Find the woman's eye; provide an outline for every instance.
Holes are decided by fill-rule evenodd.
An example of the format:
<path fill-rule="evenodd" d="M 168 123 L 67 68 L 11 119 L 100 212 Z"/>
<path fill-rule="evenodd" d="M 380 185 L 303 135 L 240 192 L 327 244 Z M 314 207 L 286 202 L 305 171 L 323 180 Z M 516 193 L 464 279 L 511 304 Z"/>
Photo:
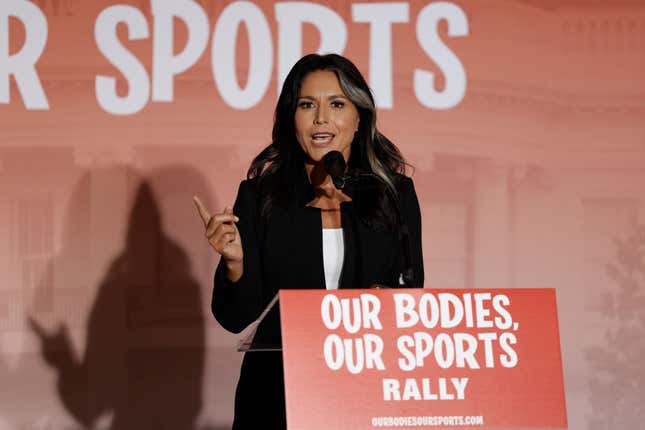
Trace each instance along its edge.
<path fill-rule="evenodd" d="M 303 101 L 298 104 L 298 106 L 299 108 L 304 109 L 308 109 L 312 107 L 313 107 L 313 103 L 308 101 Z"/>
<path fill-rule="evenodd" d="M 331 103 L 332 107 L 337 108 L 342 108 L 345 104 L 344 102 L 340 101 L 334 101 Z"/>

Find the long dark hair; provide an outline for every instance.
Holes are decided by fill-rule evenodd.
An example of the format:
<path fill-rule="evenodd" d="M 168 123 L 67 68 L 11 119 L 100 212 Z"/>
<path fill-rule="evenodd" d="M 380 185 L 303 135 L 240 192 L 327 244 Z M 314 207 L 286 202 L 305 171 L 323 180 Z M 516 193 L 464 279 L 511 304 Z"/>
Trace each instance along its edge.
<path fill-rule="evenodd" d="M 297 140 L 294 120 L 302 81 L 311 72 L 322 70 L 334 72 L 344 93 L 356 107 L 360 117 L 358 130 L 355 134 L 348 163 L 348 168 L 377 175 L 385 186 L 372 188 L 371 192 L 356 193 L 353 197 L 360 217 L 372 226 L 390 226 L 394 225 L 393 204 L 389 195 L 396 195 L 396 184 L 400 175 L 404 175 L 407 164 L 396 146 L 376 128 L 376 107 L 369 87 L 357 67 L 345 57 L 335 54 L 320 55 L 311 53 L 301 58 L 292 68 L 286 78 L 275 109 L 272 142 L 255 157 L 247 173 L 247 179 L 257 179 L 260 198 L 261 215 L 265 218 L 269 216 L 274 205 L 288 206 L 293 195 L 293 185 L 303 173 L 306 156 Z"/>

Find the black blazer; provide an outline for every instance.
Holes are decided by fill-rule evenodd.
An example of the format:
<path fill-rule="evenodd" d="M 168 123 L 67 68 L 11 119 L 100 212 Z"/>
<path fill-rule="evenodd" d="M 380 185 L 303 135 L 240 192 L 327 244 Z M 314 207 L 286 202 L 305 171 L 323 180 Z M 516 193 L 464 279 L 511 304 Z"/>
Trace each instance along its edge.
<path fill-rule="evenodd" d="M 241 181 L 233 211 L 240 218 L 237 224 L 242 240 L 244 256 L 243 276 L 233 284 L 226 276 L 225 264 L 221 259 L 215 274 L 212 307 L 215 318 L 227 330 L 237 334 L 257 318 L 279 289 L 325 289 L 322 247 L 322 219 L 320 209 L 305 205 L 315 197 L 303 169 L 303 177 L 295 184 L 292 203 L 288 208 L 274 207 L 266 224 L 260 218 L 255 180 Z M 339 288 L 368 288 L 375 283 L 398 287 L 401 270 L 401 249 L 396 233 L 372 229 L 359 219 L 352 202 L 345 202 L 340 205 L 345 248 L 344 260 Z M 260 414 L 265 423 L 264 428 L 284 428 L 284 394 L 281 353 L 257 352 L 245 354 L 236 395 L 234 428 L 253 428 L 252 420 Z M 412 179 L 400 175 L 397 186 L 403 220 L 410 230 L 412 264 L 415 278 L 419 285 L 423 285 L 423 262 L 421 242 L 421 219 L 419 206 Z M 277 305 L 259 325 L 256 336 L 269 341 L 280 341 L 279 311 Z"/>

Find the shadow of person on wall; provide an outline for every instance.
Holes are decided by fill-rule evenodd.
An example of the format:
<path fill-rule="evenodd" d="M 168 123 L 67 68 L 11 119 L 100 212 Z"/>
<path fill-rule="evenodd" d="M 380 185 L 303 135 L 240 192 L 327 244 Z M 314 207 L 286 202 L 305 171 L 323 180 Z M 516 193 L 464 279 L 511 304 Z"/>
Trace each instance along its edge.
<path fill-rule="evenodd" d="M 30 325 L 41 341 L 43 358 L 58 372 L 58 392 L 67 411 L 86 428 L 108 427 L 114 430 L 131 429 L 193 429 L 202 406 L 202 383 L 205 349 L 204 321 L 199 284 L 192 274 L 188 254 L 179 244 L 165 233 L 157 196 L 153 184 L 181 183 L 189 189 L 196 188 L 195 180 L 200 178 L 193 172 L 181 167 L 163 169 L 141 181 L 130 213 L 125 248 L 112 262 L 100 285 L 89 316 L 85 352 L 82 358 L 77 358 L 72 348 L 67 327 L 62 325 L 52 333 L 47 331 L 33 318 L 29 318 Z M 90 270 L 79 266 L 77 270 Z M 173 214 L 164 214 L 173 219 Z"/>

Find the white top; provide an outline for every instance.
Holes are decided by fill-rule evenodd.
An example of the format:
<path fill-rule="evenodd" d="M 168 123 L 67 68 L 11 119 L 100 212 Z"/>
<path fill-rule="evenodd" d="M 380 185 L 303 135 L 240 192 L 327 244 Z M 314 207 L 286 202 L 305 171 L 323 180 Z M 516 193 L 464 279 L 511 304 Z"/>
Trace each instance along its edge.
<path fill-rule="evenodd" d="M 340 277 L 342 269 L 344 257 L 344 247 L 343 230 L 342 228 L 332 229 L 326 229 L 322 229 L 323 235 L 323 254 L 324 272 L 326 287 L 329 290 L 334 289 L 338 289 Z"/>

